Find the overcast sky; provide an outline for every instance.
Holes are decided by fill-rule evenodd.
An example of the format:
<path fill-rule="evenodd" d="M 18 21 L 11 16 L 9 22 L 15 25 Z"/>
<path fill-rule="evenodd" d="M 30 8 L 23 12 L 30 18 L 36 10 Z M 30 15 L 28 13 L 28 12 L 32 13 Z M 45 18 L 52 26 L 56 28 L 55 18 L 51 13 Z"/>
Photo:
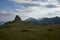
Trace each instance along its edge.
<path fill-rule="evenodd" d="M 14 19 L 15 15 L 19 15 L 22 19 L 23 20 L 29 17 L 36 18 L 36 19 L 46 17 L 51 17 L 60 16 L 60 0 L 0 0 L 0 21 L 9 21 Z"/>

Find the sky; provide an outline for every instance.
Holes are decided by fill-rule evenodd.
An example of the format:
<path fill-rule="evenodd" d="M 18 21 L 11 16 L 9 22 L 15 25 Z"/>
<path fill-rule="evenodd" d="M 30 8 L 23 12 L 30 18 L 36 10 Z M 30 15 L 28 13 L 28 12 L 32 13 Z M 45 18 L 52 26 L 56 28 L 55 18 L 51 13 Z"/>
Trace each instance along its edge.
<path fill-rule="evenodd" d="M 10 21 L 14 20 L 15 16 L 18 15 L 20 16 L 22 20 L 24 20 L 30 17 L 38 19 L 38 18 L 49 17 L 47 18 L 58 16 L 60 16 L 60 0 L 0 0 L 0 22 L 3 22 Z"/>

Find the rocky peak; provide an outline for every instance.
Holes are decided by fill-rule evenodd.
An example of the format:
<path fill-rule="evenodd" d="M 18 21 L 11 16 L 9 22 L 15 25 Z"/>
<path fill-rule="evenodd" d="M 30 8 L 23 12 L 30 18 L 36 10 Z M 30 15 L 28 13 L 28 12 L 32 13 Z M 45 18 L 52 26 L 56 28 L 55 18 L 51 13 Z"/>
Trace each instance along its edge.
<path fill-rule="evenodd" d="M 14 21 L 23 21 L 21 19 L 17 14 Z"/>

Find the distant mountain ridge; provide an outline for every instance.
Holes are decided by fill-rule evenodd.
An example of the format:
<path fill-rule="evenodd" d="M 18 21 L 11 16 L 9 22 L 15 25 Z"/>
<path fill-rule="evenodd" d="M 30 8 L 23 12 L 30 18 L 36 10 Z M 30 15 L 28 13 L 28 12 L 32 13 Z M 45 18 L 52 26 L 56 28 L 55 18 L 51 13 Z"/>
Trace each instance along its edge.
<path fill-rule="evenodd" d="M 60 24 L 60 17 L 55 17 L 51 18 L 45 18 L 40 21 L 40 25 L 49 25 L 56 24 Z"/>
<path fill-rule="evenodd" d="M 29 18 L 25 20 L 27 21 L 32 25 L 38 24 L 39 20 L 33 18 Z"/>
<path fill-rule="evenodd" d="M 22 23 L 32 25 L 49 25 L 60 24 L 60 17 L 47 18 L 42 18 L 44 19 L 39 20 L 32 18 L 28 18 L 27 20 L 23 21 L 21 19 L 17 14 L 15 18 L 12 22 L 7 22 L 6 24 L 8 24 L 9 23 L 9 24 L 13 22 Z"/>
<path fill-rule="evenodd" d="M 24 21 L 38 21 L 38 20 L 33 18 L 29 18 Z"/>
<path fill-rule="evenodd" d="M 30 22 L 34 24 L 38 25 L 36 24 L 41 25 L 51 25 L 56 24 L 60 24 L 60 17 L 55 17 L 51 18 L 44 18 L 41 20 L 35 20 L 37 19 L 33 20 L 35 21 L 29 20 L 33 22 Z"/>

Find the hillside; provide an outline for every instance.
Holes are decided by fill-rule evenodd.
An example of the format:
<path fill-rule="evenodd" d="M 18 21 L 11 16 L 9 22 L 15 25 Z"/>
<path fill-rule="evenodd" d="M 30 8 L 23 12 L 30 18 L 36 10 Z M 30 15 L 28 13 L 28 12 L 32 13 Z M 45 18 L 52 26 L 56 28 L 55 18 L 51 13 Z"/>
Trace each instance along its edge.
<path fill-rule="evenodd" d="M 28 25 L 28 26 L 24 24 L 23 25 L 20 23 L 10 23 L 12 24 L 4 25 L 1 27 L 0 28 L 0 40 L 60 40 L 60 24 L 56 25 L 46 26 L 33 26 L 29 25 L 31 26 Z"/>
<path fill-rule="evenodd" d="M 9 22 L 7 22 L 3 25 L 0 26 L 0 40 L 60 40 L 60 24 L 48 25 L 43 26 L 45 25 L 42 26 L 33 24 L 35 25 L 31 25 L 31 23 L 34 21 L 22 21 L 18 15 L 18 17 L 16 16 L 14 20 Z M 45 20 L 45 19 L 44 18 L 44 20 Z"/>

